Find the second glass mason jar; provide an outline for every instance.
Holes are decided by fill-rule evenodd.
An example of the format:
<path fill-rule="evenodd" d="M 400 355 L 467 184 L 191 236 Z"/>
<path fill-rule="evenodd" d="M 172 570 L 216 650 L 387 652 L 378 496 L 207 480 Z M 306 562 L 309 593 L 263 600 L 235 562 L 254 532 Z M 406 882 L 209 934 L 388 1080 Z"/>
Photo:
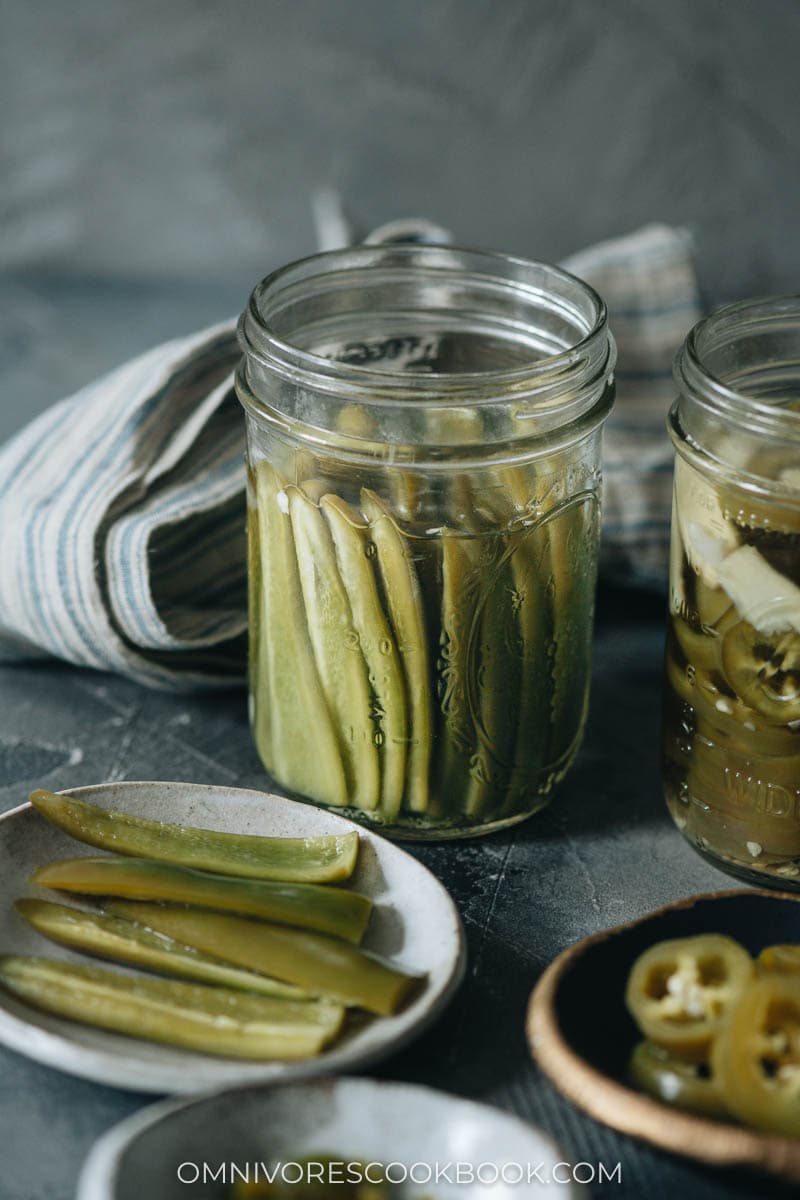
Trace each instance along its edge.
<path fill-rule="evenodd" d="M 270 774 L 287 790 L 403 837 L 454 837 L 482 833 L 520 820 L 542 807 L 577 751 L 586 715 L 599 530 L 600 432 L 613 396 L 614 349 L 602 301 L 586 284 L 556 268 L 507 257 L 442 247 L 394 245 L 343 250 L 294 263 L 258 284 L 239 325 L 244 356 L 236 381 L 248 425 L 251 718 L 256 746 Z"/>
<path fill-rule="evenodd" d="M 679 395 L 669 419 L 676 453 L 663 749 L 666 798 L 674 820 L 695 846 L 725 869 L 751 880 L 800 889 L 800 295 L 743 302 L 717 311 L 693 329 L 675 363 Z"/>

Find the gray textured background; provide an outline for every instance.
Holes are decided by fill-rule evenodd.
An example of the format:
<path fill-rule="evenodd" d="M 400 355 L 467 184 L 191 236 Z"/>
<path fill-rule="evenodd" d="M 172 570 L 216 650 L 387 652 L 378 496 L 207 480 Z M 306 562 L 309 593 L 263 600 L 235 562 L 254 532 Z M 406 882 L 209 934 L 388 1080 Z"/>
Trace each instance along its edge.
<path fill-rule="evenodd" d="M 800 275 L 798 115 L 800 7 L 792 0 L 381 0 L 271 2 L 168 0 L 5 0 L 0 25 L 0 139 L 0 439 L 53 400 L 139 348 L 239 311 L 253 282 L 268 269 L 315 248 L 309 196 L 322 185 L 336 186 L 362 227 L 421 212 L 452 228 L 459 240 L 552 259 L 654 219 L 688 225 L 695 235 L 700 278 L 707 304 L 765 291 L 797 289 Z M 567 1105 L 530 1065 L 521 1036 L 525 998 L 539 970 L 568 942 L 682 895 L 730 883 L 693 854 L 672 828 L 660 797 L 657 751 L 663 617 L 660 602 L 605 597 L 598 632 L 591 720 L 580 760 L 549 812 L 510 833 L 464 846 L 415 850 L 450 887 L 464 915 L 470 947 L 470 977 L 450 1013 L 421 1043 L 381 1068 L 389 1076 L 424 1080 L 503 1105 L 546 1125 L 575 1157 L 624 1163 L 624 1185 L 602 1189 L 603 1200 L 744 1200 L 769 1194 L 763 1180 L 699 1170 L 611 1133 Z M 155 696 L 127 682 L 54 666 L 0 670 L 0 809 L 17 805 L 32 786 L 64 787 L 108 779 L 161 777 L 260 786 L 264 778 L 247 734 L 244 694 L 194 699 Z M 73 1080 L 0 1050 L 0 1200 L 70 1200 L 81 1160 L 94 1139 L 142 1099 Z"/>
<path fill-rule="evenodd" d="M 459 241 L 551 259 L 654 219 L 685 224 L 695 233 L 701 283 L 709 302 L 798 287 L 800 265 L 796 202 L 800 177 L 799 81 L 800 13 L 796 0 L 251 0 L 83 0 L 78 6 L 53 0 L 4 0 L 0 57 L 2 128 L 0 255 L 4 378 L 0 438 L 45 404 L 138 347 L 240 309 L 250 286 L 266 270 L 315 248 L 309 195 L 320 186 L 334 185 L 366 228 L 398 215 L 424 213 L 453 229 Z"/>

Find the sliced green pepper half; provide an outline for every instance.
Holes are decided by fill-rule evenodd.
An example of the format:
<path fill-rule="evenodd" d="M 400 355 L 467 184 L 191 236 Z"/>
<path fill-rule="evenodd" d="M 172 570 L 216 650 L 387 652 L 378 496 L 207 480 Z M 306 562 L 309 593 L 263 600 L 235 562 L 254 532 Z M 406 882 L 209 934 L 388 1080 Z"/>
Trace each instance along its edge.
<path fill-rule="evenodd" d="M 288 486 L 286 490 L 309 634 L 323 692 L 334 723 L 345 769 L 350 804 L 369 811 L 379 806 L 381 785 L 379 760 L 371 714 L 371 698 L 366 665 L 357 632 L 354 627 L 350 601 L 340 573 L 330 529 L 319 508 L 298 487 Z"/>
<path fill-rule="evenodd" d="M 347 879 L 353 872 L 358 851 L 357 832 L 331 836 L 300 838 L 264 837 L 234 834 L 150 820 L 90 804 L 79 798 L 38 790 L 30 794 L 30 803 L 49 822 L 83 843 L 122 854 L 160 860 L 221 874 L 270 880 L 302 882 L 326 882 Z"/>
<path fill-rule="evenodd" d="M 380 959 L 338 939 L 302 930 L 177 905 L 145 904 L 115 901 L 108 905 L 109 910 L 246 969 L 260 972 L 333 999 L 348 1006 L 357 1006 L 381 1015 L 392 1015 L 421 982 Z"/>
<path fill-rule="evenodd" d="M 429 779 L 432 748 L 432 723 L 431 680 L 422 597 L 416 570 L 408 542 L 397 526 L 391 514 L 377 494 L 366 488 L 361 491 L 361 508 L 370 525 L 370 537 L 375 547 L 378 568 L 392 626 L 404 670 L 409 703 L 411 735 L 408 748 L 405 802 L 412 812 L 425 812 L 429 803 Z"/>
<path fill-rule="evenodd" d="M 310 999 L 313 993 L 264 975 L 235 967 L 216 957 L 202 952 L 132 920 L 100 912 L 89 912 L 50 902 L 27 898 L 16 901 L 15 909 L 35 930 L 54 942 L 91 955 L 198 982 L 215 984 L 287 999 Z"/>
<path fill-rule="evenodd" d="M 151 860 L 108 857 L 98 858 L 85 857 L 54 862 L 36 871 L 30 880 L 35 884 L 81 894 L 194 904 L 212 909 L 236 912 L 291 925 L 314 929 L 358 943 L 366 928 L 372 908 L 371 898 L 352 891 L 318 884 L 281 883 L 221 876 Z"/>
<path fill-rule="evenodd" d="M 329 494 L 322 497 L 320 507 L 332 535 L 341 578 L 349 600 L 353 625 L 366 665 L 373 701 L 374 739 L 378 747 L 381 769 L 380 808 L 385 819 L 393 821 L 400 809 L 404 793 L 408 726 L 404 676 L 395 639 L 382 607 L 375 572 L 368 551 L 372 544 L 367 537 L 368 526 L 359 520 L 359 514 L 337 495 Z"/>

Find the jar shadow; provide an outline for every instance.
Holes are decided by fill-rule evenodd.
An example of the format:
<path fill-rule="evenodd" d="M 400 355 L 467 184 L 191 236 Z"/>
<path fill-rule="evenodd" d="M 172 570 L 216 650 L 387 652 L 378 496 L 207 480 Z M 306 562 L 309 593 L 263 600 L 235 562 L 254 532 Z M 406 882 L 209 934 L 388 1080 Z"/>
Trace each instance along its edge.
<path fill-rule="evenodd" d="M 563 836 L 565 826 L 575 835 L 656 823 L 671 824 L 663 799 L 660 775 L 660 739 L 664 633 L 662 600 L 661 605 L 661 619 L 655 620 L 648 609 L 647 619 L 630 625 L 617 618 L 598 621 L 595 639 L 593 675 L 587 724 L 582 746 L 568 775 L 555 791 L 549 806 L 520 827 L 516 836 L 523 841 Z"/>

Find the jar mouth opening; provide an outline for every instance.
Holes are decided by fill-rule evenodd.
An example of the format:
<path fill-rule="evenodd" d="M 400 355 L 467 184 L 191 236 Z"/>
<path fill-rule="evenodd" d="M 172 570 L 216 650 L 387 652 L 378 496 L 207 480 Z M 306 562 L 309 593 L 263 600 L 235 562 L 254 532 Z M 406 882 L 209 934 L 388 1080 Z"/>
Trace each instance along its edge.
<path fill-rule="evenodd" d="M 749 430 L 800 440 L 800 292 L 778 296 L 767 296 L 734 303 L 718 309 L 695 325 L 675 357 L 674 375 L 679 391 L 690 396 L 704 407 Z"/>
<path fill-rule="evenodd" d="M 614 370 L 615 346 L 608 329 L 606 305 L 592 287 L 561 268 L 504 254 L 452 246 L 388 245 L 358 247 L 313 255 L 272 272 L 256 286 L 239 323 L 239 340 L 246 357 L 302 386 L 329 392 L 344 391 L 362 403 L 428 404 L 435 393 L 438 405 L 486 404 L 540 396 L 541 402 L 591 387 Z M 374 353 L 376 342 L 356 343 L 362 354 L 336 353 L 337 346 L 324 344 L 327 326 L 344 319 L 391 330 L 390 296 L 399 295 L 406 307 L 393 315 L 423 332 L 428 326 L 433 332 L 444 315 L 466 327 L 484 317 L 498 345 L 514 348 L 513 365 L 490 365 L 472 369 L 438 369 L 437 360 L 402 366 L 403 346 L 384 360 Z M 303 302 L 313 310 L 312 326 L 291 328 Z M 415 340 L 389 336 L 384 344 Z"/>

